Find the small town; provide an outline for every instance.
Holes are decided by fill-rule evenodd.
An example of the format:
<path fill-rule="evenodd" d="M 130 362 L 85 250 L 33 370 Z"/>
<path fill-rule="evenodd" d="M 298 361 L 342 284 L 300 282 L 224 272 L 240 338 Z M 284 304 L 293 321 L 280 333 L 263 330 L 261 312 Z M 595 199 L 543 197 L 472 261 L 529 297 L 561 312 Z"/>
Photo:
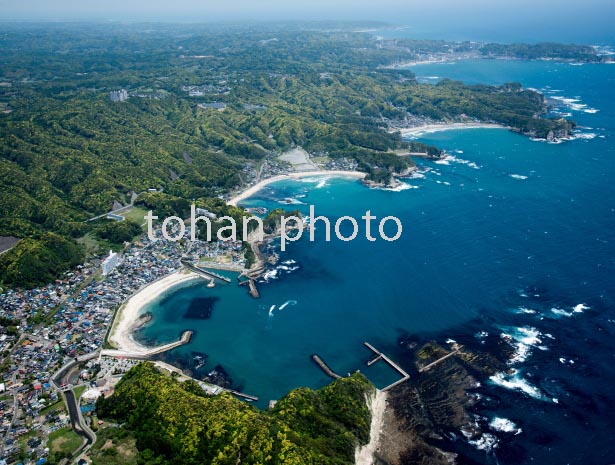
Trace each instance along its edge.
<path fill-rule="evenodd" d="M 82 445 L 82 438 L 71 429 L 68 412 L 59 391 L 67 386 L 54 386 L 53 377 L 66 364 L 100 351 L 103 347 L 114 313 L 124 301 L 141 288 L 180 269 L 182 259 L 199 259 L 211 267 L 239 270 L 243 269 L 244 261 L 241 242 L 173 242 L 165 240 L 158 227 L 155 231 L 156 241 L 150 241 L 146 234 L 119 253 L 111 252 L 88 262 L 52 284 L 32 290 L 9 289 L 0 295 L 0 348 L 3 358 L 0 385 L 0 463 L 46 463 L 52 454 L 54 463 L 67 462 Z M 94 403 L 100 395 L 110 393 L 118 379 L 137 362 L 131 360 L 100 356 L 79 365 L 80 370 L 72 371 L 71 386 L 79 399 L 81 415 L 93 430 L 100 426 L 94 418 Z"/>

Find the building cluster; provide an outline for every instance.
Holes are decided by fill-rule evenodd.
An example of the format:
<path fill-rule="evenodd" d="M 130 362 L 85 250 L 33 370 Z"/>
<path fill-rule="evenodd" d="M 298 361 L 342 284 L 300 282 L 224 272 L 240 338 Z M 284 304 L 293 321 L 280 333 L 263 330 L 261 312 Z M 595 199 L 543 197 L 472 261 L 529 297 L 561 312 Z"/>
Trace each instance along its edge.
<path fill-rule="evenodd" d="M 324 164 L 324 168 L 327 170 L 352 171 L 356 171 L 358 168 L 358 163 L 355 159 L 345 158 L 328 159 Z"/>
<path fill-rule="evenodd" d="M 227 86 L 225 81 L 220 81 L 219 83 L 215 84 L 191 85 L 183 86 L 182 89 L 185 93 L 186 91 L 190 97 L 201 97 L 210 94 L 227 94 L 230 92 L 231 88 Z"/>
<path fill-rule="evenodd" d="M 156 241 L 150 241 L 145 234 L 142 239 L 128 246 L 120 255 L 115 253 L 93 260 L 69 273 L 55 283 L 33 290 L 9 290 L 0 295 L 0 317 L 3 323 L 0 327 L 0 344 L 3 360 L 0 377 L 0 464 L 3 459 L 14 460 L 26 453 L 38 460 L 46 456 L 48 434 L 68 423 L 62 404 L 50 385 L 53 374 L 61 367 L 76 357 L 94 352 L 102 347 L 115 310 L 129 297 L 143 287 L 179 269 L 182 259 L 200 261 L 201 265 L 240 270 L 245 264 L 241 242 L 173 242 L 164 239 L 159 228 L 154 231 Z M 96 357 L 87 363 L 80 377 L 92 389 L 102 392 L 110 388 L 120 375 L 132 366 L 133 362 Z M 56 402 L 59 409 L 47 409 Z M 31 446 L 23 438 L 34 439 Z M 12 328 L 4 323 L 11 322 Z"/>
<path fill-rule="evenodd" d="M 115 90 L 110 92 L 109 96 L 111 101 L 114 102 L 122 102 L 126 101 L 129 97 L 127 90 L 123 89 L 119 89 L 121 90 Z"/>
<path fill-rule="evenodd" d="M 109 255 L 103 260 L 102 267 L 102 272 L 103 276 L 109 275 L 120 263 L 119 259 L 119 255 L 111 250 L 110 249 Z"/>

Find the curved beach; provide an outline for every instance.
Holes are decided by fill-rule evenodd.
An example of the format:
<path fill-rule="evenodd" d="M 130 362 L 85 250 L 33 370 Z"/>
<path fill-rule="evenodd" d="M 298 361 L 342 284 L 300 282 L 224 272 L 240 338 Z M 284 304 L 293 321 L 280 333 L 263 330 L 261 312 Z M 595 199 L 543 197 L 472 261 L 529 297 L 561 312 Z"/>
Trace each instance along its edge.
<path fill-rule="evenodd" d="M 505 129 L 506 127 L 502 125 L 489 123 L 473 123 L 469 122 L 467 123 L 449 123 L 425 125 L 409 128 L 403 128 L 398 130 L 403 136 L 424 134 L 450 130 L 469 129 Z"/>
<path fill-rule="evenodd" d="M 144 307 L 161 296 L 168 291 L 182 284 L 199 279 L 203 279 L 201 276 L 193 272 L 182 270 L 169 275 L 151 283 L 142 288 L 132 296 L 119 308 L 114 320 L 108 342 L 113 345 L 116 349 L 129 352 L 141 352 L 149 349 L 134 340 L 133 335 L 134 331 L 139 327 L 139 318 Z"/>
<path fill-rule="evenodd" d="M 227 202 L 230 205 L 237 206 L 238 202 L 242 201 L 251 196 L 269 184 L 283 180 L 292 179 L 298 179 L 303 177 L 320 176 L 347 177 L 361 179 L 365 177 L 366 173 L 355 171 L 331 170 L 316 170 L 312 171 L 304 171 L 275 176 L 261 181 L 245 190 L 240 193 Z"/>

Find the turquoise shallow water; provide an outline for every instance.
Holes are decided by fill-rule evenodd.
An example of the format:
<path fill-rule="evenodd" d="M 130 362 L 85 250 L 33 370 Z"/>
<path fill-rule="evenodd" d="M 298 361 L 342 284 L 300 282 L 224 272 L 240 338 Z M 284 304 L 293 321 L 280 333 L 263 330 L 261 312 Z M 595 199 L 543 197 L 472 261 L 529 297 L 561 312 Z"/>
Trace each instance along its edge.
<path fill-rule="evenodd" d="M 418 77 L 428 80 L 444 76 L 475 82 L 498 83 L 515 79 L 556 96 L 576 99 L 560 111 L 569 112 L 584 127 L 585 138 L 557 145 L 536 142 L 504 130 L 482 129 L 450 131 L 425 135 L 422 140 L 439 145 L 453 155 L 446 163 L 419 162 L 424 176 L 406 181 L 411 188 L 398 192 L 368 189 L 355 181 L 317 178 L 282 182 L 269 186 L 244 203 L 251 206 L 281 207 L 285 198 L 295 198 L 301 210 L 315 204 L 316 212 L 334 219 L 345 214 L 358 218 L 368 209 L 379 218 L 391 214 L 401 218 L 405 230 L 397 243 L 369 242 L 360 238 L 350 243 L 323 241 L 322 225 L 316 228 L 317 241 L 299 240 L 281 254 L 281 266 L 269 282 L 260 284 L 261 298 L 254 301 L 242 287 L 218 285 L 214 290 L 194 285 L 171 294 L 151 308 L 155 319 L 138 336 L 148 341 L 169 342 L 185 329 L 197 330 L 193 341 L 172 355 L 190 357 L 194 350 L 209 355 L 205 373 L 220 363 L 241 390 L 261 397 L 260 406 L 298 386 L 318 387 L 330 381 L 309 359 L 316 352 L 341 374 L 359 368 L 381 387 L 398 378 L 394 372 L 379 363 L 367 370 L 364 363 L 371 354 L 361 345 L 366 340 L 397 358 L 399 336 L 434 337 L 443 342 L 451 335 L 471 340 L 478 329 L 498 334 L 504 324 L 510 331 L 529 326 L 541 334 L 544 351 L 528 345 L 533 353 L 524 364 L 523 381 L 535 386 L 541 394 L 535 397 L 486 382 L 486 394 L 498 401 L 483 412 L 486 417 L 506 414 L 525 430 L 520 436 L 501 438 L 501 445 L 487 455 L 479 450 L 472 460 L 526 463 L 531 458 L 547 463 L 607 463 L 615 459 L 615 451 L 610 443 L 615 401 L 609 385 L 615 381 L 610 364 L 615 351 L 613 303 L 615 299 L 615 145 L 615 66 L 574 66 L 550 63 L 498 62 L 485 61 L 414 67 Z M 218 297 L 210 320 L 187 320 L 183 316 L 191 300 L 206 297 Z M 592 450 L 582 453 L 569 442 L 582 432 Z M 567 315 L 581 302 L 592 308 L 582 313 Z M 519 308 L 532 308 L 536 313 L 519 315 Z M 558 360 L 576 360 L 574 365 Z"/>

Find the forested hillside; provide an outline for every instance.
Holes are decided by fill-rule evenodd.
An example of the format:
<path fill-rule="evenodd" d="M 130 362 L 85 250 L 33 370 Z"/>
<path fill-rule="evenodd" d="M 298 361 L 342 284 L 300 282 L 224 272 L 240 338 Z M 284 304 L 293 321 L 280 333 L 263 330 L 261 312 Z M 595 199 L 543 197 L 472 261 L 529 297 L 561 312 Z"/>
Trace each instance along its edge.
<path fill-rule="evenodd" d="M 391 173 L 404 171 L 412 161 L 390 153 L 400 148 L 439 154 L 436 148 L 402 141 L 400 134 L 388 131 L 390 123 L 415 118 L 450 120 L 464 118 L 501 123 L 529 135 L 544 137 L 552 130 L 567 132 L 573 123 L 540 118 L 545 108 L 543 97 L 514 83 L 503 87 L 471 86 L 445 80 L 437 85 L 419 84 L 409 70 L 383 70 L 382 66 L 404 58 L 408 52 L 382 46 L 374 37 L 346 30 L 282 25 L 232 27 L 187 25 L 53 24 L 2 25 L 0 39 L 0 103 L 5 110 L 0 115 L 0 236 L 31 237 L 41 248 L 46 246 L 40 235 L 52 231 L 70 240 L 79 238 L 101 226 L 84 220 L 110 210 L 115 203 L 129 204 L 134 195 L 156 188 L 171 202 L 176 198 L 206 203 L 246 181 L 241 172 L 293 146 L 301 146 L 311 153 L 333 159 L 352 159 L 375 181 L 387 180 Z M 9 251 L 2 261 L 7 267 L 34 248 L 32 243 L 17 252 Z M 38 285 L 40 279 L 17 279 L 0 276 L 4 284 Z M 110 101 L 109 92 L 126 88 L 129 98 L 121 102 Z M 52 275 L 70 266 L 74 259 L 47 269 Z"/>
<path fill-rule="evenodd" d="M 272 410 L 261 411 L 225 393 L 211 398 L 194 382 L 179 382 L 170 376 L 161 374 L 153 365 L 145 363 L 137 366 L 123 376 L 112 396 L 98 401 L 97 412 L 99 416 L 112 419 L 133 433 L 139 453 L 139 463 L 162 465 L 207 464 L 216 465 L 255 464 L 338 465 L 354 463 L 355 446 L 369 441 L 370 414 L 366 404 L 366 397 L 374 388 L 363 375 L 357 374 L 337 381 L 316 391 L 305 388 L 296 389 L 280 400 Z"/>

